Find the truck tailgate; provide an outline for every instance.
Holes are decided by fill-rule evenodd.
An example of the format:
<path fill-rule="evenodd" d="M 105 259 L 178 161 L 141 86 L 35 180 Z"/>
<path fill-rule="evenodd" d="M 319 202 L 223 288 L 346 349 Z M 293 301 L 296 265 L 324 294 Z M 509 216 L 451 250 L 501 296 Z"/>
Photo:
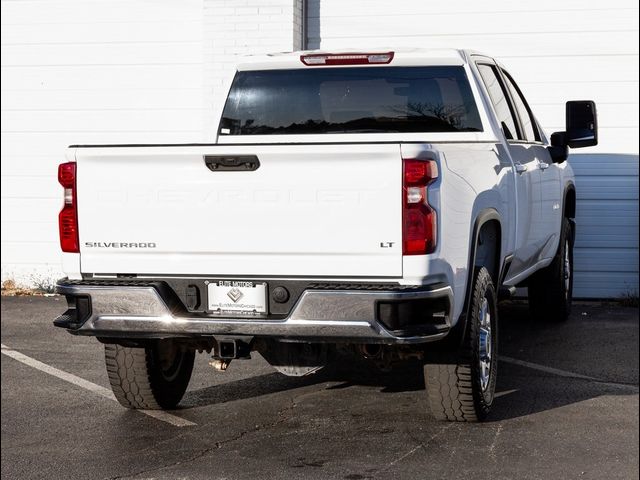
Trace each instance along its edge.
<path fill-rule="evenodd" d="M 284 145 L 116 147 L 80 148 L 76 149 L 79 235 L 81 252 L 81 268 L 84 273 L 117 274 L 244 276 L 305 276 L 394 277 L 402 275 L 401 208 L 402 163 L 399 144 L 323 144 L 319 145 Z M 255 171 L 231 171 L 211 169 L 205 164 L 204 156 L 257 156 L 260 165 Z"/>

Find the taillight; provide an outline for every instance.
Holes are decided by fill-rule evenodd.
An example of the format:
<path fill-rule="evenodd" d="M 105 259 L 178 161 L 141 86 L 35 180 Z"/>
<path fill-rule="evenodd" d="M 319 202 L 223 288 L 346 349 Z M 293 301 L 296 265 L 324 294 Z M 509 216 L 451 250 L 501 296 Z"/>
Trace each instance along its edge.
<path fill-rule="evenodd" d="M 438 175 L 437 163 L 432 160 L 404 159 L 403 164 L 403 255 L 420 255 L 432 253 L 435 249 L 437 240 L 437 215 L 434 209 L 428 204 L 427 189 L 428 185 L 437 179 Z"/>
<path fill-rule="evenodd" d="M 392 60 L 394 56 L 394 52 L 385 52 L 383 53 L 349 53 L 327 54 L 315 54 L 301 55 L 300 59 L 305 65 L 310 66 L 335 65 L 352 65 L 375 64 L 389 64 Z"/>
<path fill-rule="evenodd" d="M 79 253 L 79 243 L 77 213 L 76 182 L 76 162 L 68 162 L 59 165 L 58 172 L 58 180 L 64 189 L 64 204 L 59 216 L 59 233 L 62 252 Z"/>

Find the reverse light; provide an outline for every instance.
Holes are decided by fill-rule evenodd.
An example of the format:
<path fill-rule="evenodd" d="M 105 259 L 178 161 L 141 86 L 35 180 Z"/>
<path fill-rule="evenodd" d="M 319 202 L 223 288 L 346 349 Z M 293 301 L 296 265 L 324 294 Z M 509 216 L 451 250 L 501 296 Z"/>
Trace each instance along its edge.
<path fill-rule="evenodd" d="M 437 241 L 437 215 L 434 209 L 429 205 L 427 194 L 428 185 L 435 181 L 438 177 L 437 163 L 433 160 L 403 159 L 403 255 L 422 255 L 432 253 L 435 249 Z"/>
<path fill-rule="evenodd" d="M 58 172 L 58 180 L 64 189 L 64 202 L 63 207 L 59 215 L 59 235 L 61 248 L 63 252 L 74 253 L 79 253 L 79 243 L 77 213 L 76 182 L 76 162 L 68 162 L 59 165 Z"/>
<path fill-rule="evenodd" d="M 301 55 L 300 59 L 306 66 L 341 65 L 352 65 L 375 64 L 389 64 L 392 60 L 394 56 L 394 52 L 387 52 L 383 53 L 351 53 L 329 54 L 315 54 Z"/>

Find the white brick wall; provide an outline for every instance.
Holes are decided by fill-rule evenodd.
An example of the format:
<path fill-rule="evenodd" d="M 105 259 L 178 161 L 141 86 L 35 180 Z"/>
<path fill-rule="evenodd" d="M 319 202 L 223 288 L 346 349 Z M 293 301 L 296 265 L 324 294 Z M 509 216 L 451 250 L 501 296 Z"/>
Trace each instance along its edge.
<path fill-rule="evenodd" d="M 212 139 L 213 101 L 223 95 L 219 87 L 237 55 L 299 49 L 302 45 L 302 0 L 136 0 L 122 1 L 100 0 L 44 0 L 14 1 L 2 0 L 2 280 L 12 277 L 27 285 L 43 278 L 53 279 L 61 274 L 57 227 L 57 215 L 61 205 L 61 192 L 56 180 L 57 165 L 64 160 L 65 146 L 74 143 L 173 143 L 206 141 Z"/>
<path fill-rule="evenodd" d="M 301 49 L 303 44 L 302 20 L 302 0 L 204 0 L 204 16 L 203 20 L 204 38 L 204 72 L 205 84 L 204 99 L 205 111 L 203 141 L 210 139 L 215 121 L 211 114 L 224 99 L 224 85 L 231 69 L 240 55 L 297 50 Z"/>
<path fill-rule="evenodd" d="M 65 146 L 75 143 L 116 143 L 195 142 L 201 140 L 203 84 L 202 0 L 130 0 L 126 1 L 98 0 L 48 0 L 6 1 L 1 2 L 2 83 L 1 142 L 1 184 L 2 206 L 1 241 L 2 279 L 13 278 L 28 284 L 45 278 L 52 279 L 61 275 L 57 220 L 62 200 L 56 177 L 58 164 L 64 162 Z"/>

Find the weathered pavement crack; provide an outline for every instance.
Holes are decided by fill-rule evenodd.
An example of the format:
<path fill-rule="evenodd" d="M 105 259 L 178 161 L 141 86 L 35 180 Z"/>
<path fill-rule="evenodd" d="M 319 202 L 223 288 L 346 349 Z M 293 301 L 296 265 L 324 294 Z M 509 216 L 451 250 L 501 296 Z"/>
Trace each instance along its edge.
<path fill-rule="evenodd" d="M 504 426 L 502 423 L 499 423 L 497 427 L 494 432 L 494 437 L 492 442 L 489 448 L 489 455 L 492 460 L 496 463 L 497 463 L 496 447 L 500 436 L 503 430 Z"/>
<path fill-rule="evenodd" d="M 446 431 L 456 425 L 455 423 L 449 423 L 428 438 L 424 441 L 419 440 L 410 435 L 409 437 L 419 443 L 412 448 L 412 449 L 388 463 L 383 467 L 379 469 L 373 473 L 372 477 L 375 477 L 391 468 L 395 465 L 412 455 L 417 451 L 421 449 L 425 449 L 435 439 L 441 435 Z"/>
<path fill-rule="evenodd" d="M 289 415 L 297 406 L 301 398 L 320 393 L 325 389 L 299 394 L 289 399 L 289 404 L 276 413 L 276 420 L 268 423 L 256 425 L 255 427 L 245 430 L 228 439 L 217 442 L 212 446 L 202 449 L 186 459 L 181 459 L 171 463 L 163 465 L 145 469 L 132 473 L 110 477 L 106 480 L 123 480 L 133 478 L 150 473 L 169 469 L 181 465 L 192 463 L 212 452 L 216 451 L 227 445 L 237 441 L 250 434 L 276 427 L 276 426 L 285 422 L 290 418 Z"/>

